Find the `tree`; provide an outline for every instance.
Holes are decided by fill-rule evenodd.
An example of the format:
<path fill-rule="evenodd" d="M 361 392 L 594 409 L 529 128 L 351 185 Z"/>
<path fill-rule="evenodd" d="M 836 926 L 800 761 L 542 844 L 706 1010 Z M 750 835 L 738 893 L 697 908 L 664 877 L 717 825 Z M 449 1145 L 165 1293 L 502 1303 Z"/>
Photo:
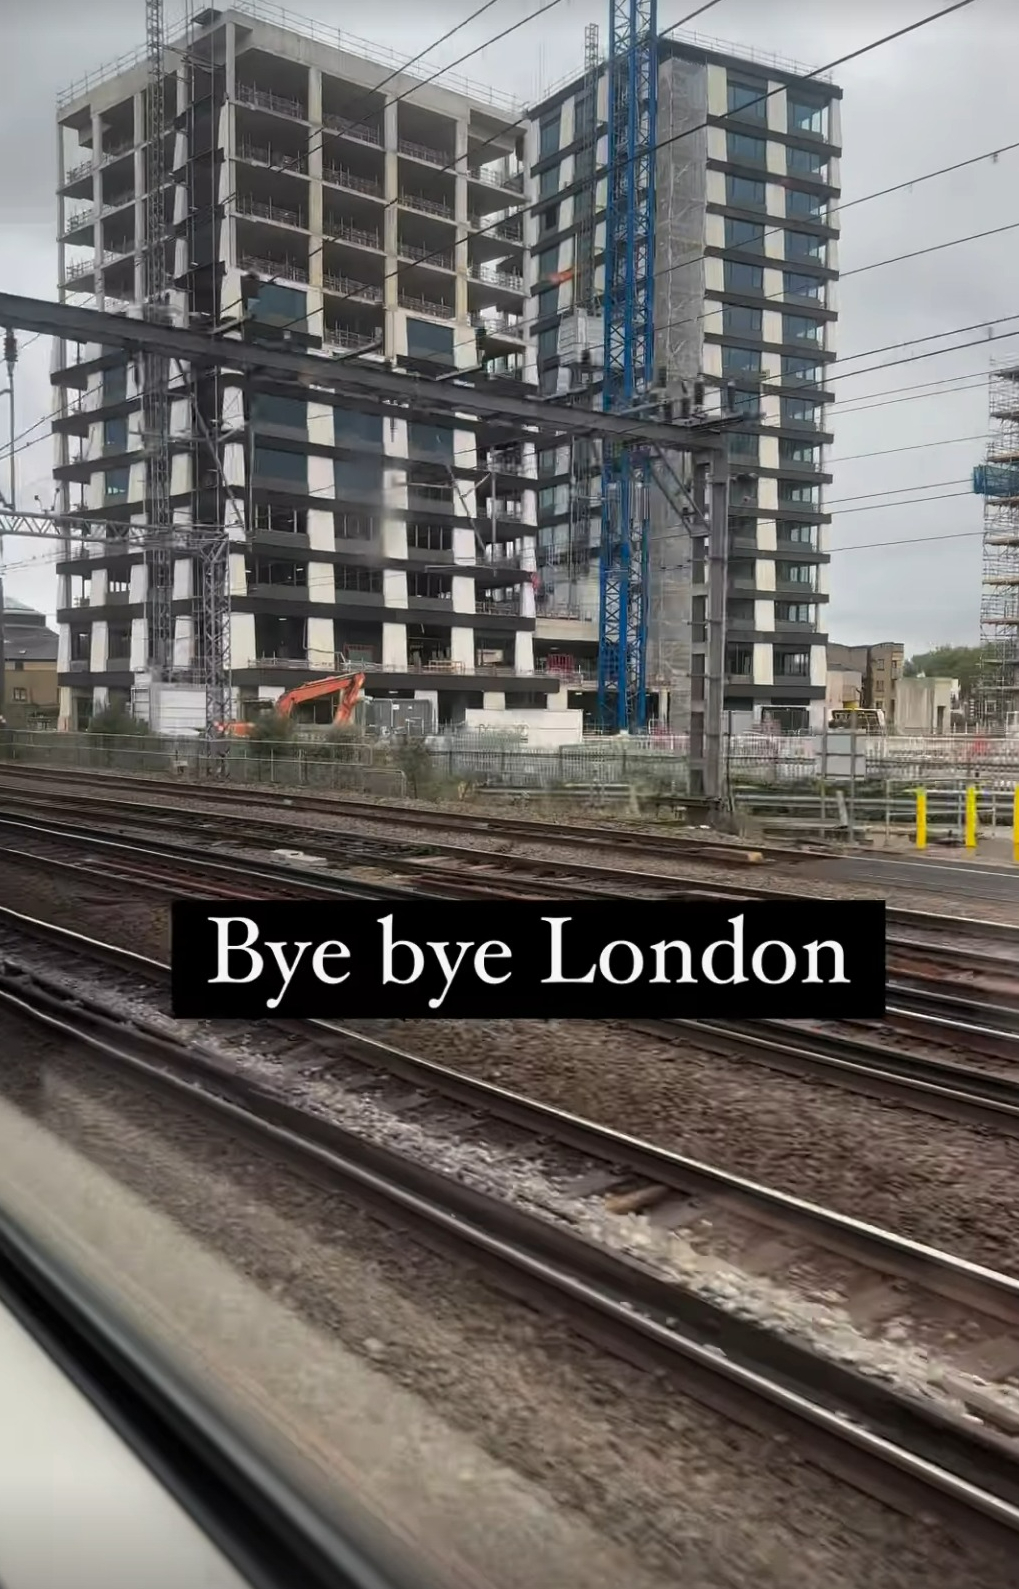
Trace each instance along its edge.
<path fill-rule="evenodd" d="M 918 653 L 908 659 L 904 666 L 904 676 L 915 676 L 922 673 L 928 676 L 952 677 L 958 680 L 960 693 L 964 697 L 972 694 L 977 684 L 981 655 L 981 647 L 950 646 L 941 645 L 925 653 Z"/>

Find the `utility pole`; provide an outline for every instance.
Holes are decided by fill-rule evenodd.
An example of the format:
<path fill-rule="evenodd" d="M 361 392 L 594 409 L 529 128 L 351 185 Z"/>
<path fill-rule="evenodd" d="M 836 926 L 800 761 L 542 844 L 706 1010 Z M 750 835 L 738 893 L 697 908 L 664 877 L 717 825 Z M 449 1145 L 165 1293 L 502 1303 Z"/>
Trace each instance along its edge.
<path fill-rule="evenodd" d="M 4 339 L 4 359 L 7 371 L 8 385 L 3 394 L 8 397 L 9 424 L 9 480 L 6 504 L 12 512 L 16 509 L 16 452 L 15 391 L 14 372 L 18 355 L 17 340 L 13 329 L 9 327 L 6 331 Z M 4 567 L 2 523 L 0 521 L 0 717 L 2 717 L 6 699 L 6 646 L 5 642 Z M 4 496 L 0 491 L 0 504 L 5 502 Z"/>

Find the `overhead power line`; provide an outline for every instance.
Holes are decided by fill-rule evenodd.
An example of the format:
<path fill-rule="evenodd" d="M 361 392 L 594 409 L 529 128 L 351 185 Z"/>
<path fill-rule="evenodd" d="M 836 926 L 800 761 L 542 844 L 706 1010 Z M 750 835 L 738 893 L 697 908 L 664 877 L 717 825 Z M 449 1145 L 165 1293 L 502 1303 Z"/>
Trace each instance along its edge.
<path fill-rule="evenodd" d="M 832 466 L 851 461 L 855 461 L 938 447 L 944 447 L 986 441 L 986 432 L 965 437 L 953 437 L 935 441 L 913 444 L 853 455 L 836 455 L 826 461 Z"/>
<path fill-rule="evenodd" d="M 880 38 L 804 75 L 804 81 L 813 78 L 896 40 L 973 3 L 973 0 L 954 0 L 953 4 Z M 654 153 L 707 128 L 710 122 L 705 121 L 655 143 L 648 152 Z M 383 282 L 402 276 L 407 270 L 444 254 L 446 250 L 440 247 L 419 259 L 407 264 L 399 264 L 383 276 Z M 778 88 L 766 92 L 750 103 L 763 103 L 786 89 L 784 84 Z M 546 201 L 539 201 L 519 209 L 514 213 L 533 215 Z M 491 226 L 477 229 L 473 235 L 477 237 L 491 234 L 503 222 L 495 221 Z M 350 293 L 338 297 L 337 304 L 354 301 L 356 294 Z M 597 181 L 606 176 L 611 180 L 614 172 L 607 169 L 597 173 Z M 289 324 L 297 324 L 305 317 L 297 315 Z M 626 164 L 631 157 L 626 156 L 621 164 Z"/>

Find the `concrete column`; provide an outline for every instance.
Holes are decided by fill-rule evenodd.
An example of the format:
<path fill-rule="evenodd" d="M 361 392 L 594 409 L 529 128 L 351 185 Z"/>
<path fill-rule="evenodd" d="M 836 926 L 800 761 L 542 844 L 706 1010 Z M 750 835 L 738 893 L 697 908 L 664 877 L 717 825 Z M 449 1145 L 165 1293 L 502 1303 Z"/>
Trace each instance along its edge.
<path fill-rule="evenodd" d="M 99 217 L 101 206 L 101 180 L 98 165 L 102 157 L 102 117 L 93 111 L 91 118 L 94 166 L 93 171 L 93 203 L 95 216 L 94 227 L 94 252 L 97 265 L 102 253 L 102 237 L 103 229 Z M 97 279 L 96 307 L 101 309 L 103 305 L 101 278 Z M 138 163 L 140 156 L 136 149 L 135 156 L 135 169 L 137 178 Z M 136 197 L 140 190 L 136 179 L 135 190 Z"/>
<path fill-rule="evenodd" d="M 335 627 L 333 619 L 320 616 L 307 619 L 307 646 L 308 662 L 311 667 L 317 669 L 323 668 L 332 670 L 336 664 L 336 654 Z M 331 566 L 327 565 L 328 569 L 330 589 L 333 583 Z M 312 600 L 326 599 L 313 593 Z M 312 571 L 309 570 L 309 584 L 311 584 Z M 321 567 L 324 565 L 312 565 L 312 569 Z"/>
<path fill-rule="evenodd" d="M 134 297 L 140 304 L 144 299 L 145 284 L 142 248 L 145 242 L 145 204 L 146 168 L 145 139 L 146 132 L 145 117 L 145 97 L 141 91 L 133 95 L 134 143 L 134 162 L 135 224 Z"/>
<path fill-rule="evenodd" d="M 475 667 L 475 654 L 474 629 L 463 626 L 454 626 L 451 630 L 451 657 L 453 662 L 460 664 L 469 672 L 473 672 Z"/>
<path fill-rule="evenodd" d="M 395 99 L 387 99 L 383 120 L 385 149 L 384 164 L 384 190 L 387 207 L 384 214 L 383 237 L 386 258 L 385 267 L 384 301 L 387 310 L 395 309 L 398 303 L 399 281 L 395 273 L 398 265 L 398 247 L 399 219 L 397 205 L 399 186 L 399 176 L 397 152 L 398 142 L 398 107 Z"/>
<path fill-rule="evenodd" d="M 466 120 L 458 119 L 455 125 L 455 140 L 456 168 L 454 205 L 456 220 L 455 258 L 457 273 L 454 285 L 455 297 L 454 306 L 457 321 L 469 320 L 467 275 L 468 261 L 468 184 L 466 175 L 468 142 L 468 125 Z"/>
<path fill-rule="evenodd" d="M 309 259 L 309 285 L 321 291 L 323 274 L 323 253 L 322 244 L 324 204 L 322 182 L 323 158 L 322 115 L 322 69 L 313 66 L 308 69 L 308 118 L 312 125 L 309 144 L 308 224 L 311 235 Z"/>
<path fill-rule="evenodd" d="M 535 671 L 533 646 L 534 636 L 532 631 L 519 631 L 515 634 L 514 647 L 514 669 L 519 674 L 530 674 Z"/>
<path fill-rule="evenodd" d="M 407 629 L 405 622 L 384 622 L 382 626 L 382 663 L 385 668 L 395 670 L 406 670 L 408 666 Z"/>

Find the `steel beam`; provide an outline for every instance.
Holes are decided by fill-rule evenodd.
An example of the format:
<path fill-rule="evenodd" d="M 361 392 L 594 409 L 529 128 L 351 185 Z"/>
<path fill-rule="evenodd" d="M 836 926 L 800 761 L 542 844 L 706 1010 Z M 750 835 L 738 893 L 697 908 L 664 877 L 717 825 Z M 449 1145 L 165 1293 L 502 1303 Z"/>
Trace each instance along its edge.
<path fill-rule="evenodd" d="M 230 340 L 214 340 L 209 334 L 164 326 L 72 305 L 0 293 L 0 324 L 60 339 L 127 349 L 130 353 L 154 351 L 195 364 L 305 381 L 361 401 L 402 405 L 421 411 L 506 420 L 564 436 L 584 435 L 668 450 L 727 452 L 725 433 L 707 434 L 702 422 L 696 426 L 666 423 L 649 414 L 627 415 L 553 405 L 541 398 L 489 393 L 484 387 L 432 380 L 379 367 L 335 360 L 324 355 Z M 59 373 L 51 377 L 53 384 L 61 385 Z"/>

